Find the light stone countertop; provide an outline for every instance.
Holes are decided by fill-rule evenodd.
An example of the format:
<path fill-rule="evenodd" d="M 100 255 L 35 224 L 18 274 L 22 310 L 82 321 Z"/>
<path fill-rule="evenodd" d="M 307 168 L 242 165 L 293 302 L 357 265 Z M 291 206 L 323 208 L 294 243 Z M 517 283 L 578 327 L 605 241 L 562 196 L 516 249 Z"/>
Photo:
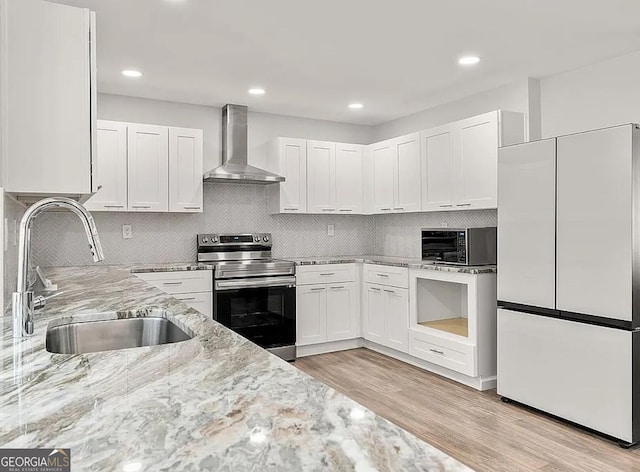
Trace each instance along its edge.
<path fill-rule="evenodd" d="M 0 353 L 0 448 L 71 448 L 72 471 L 120 471 L 126 463 L 139 463 L 141 471 L 291 471 L 350 470 L 465 471 L 469 468 L 294 367 L 134 276 L 130 267 L 94 266 L 77 268 L 56 268 L 45 271 L 63 293 L 35 315 L 35 336 L 13 343 L 11 317 L 4 317 Z M 82 314 L 92 320 L 100 313 L 118 311 L 117 317 L 145 316 L 148 307 L 170 311 L 170 318 L 197 335 L 193 340 L 173 344 L 79 355 L 49 354 L 44 348 L 47 323 L 55 319 Z"/>
<path fill-rule="evenodd" d="M 358 255 L 354 256 L 326 256 L 299 258 L 287 259 L 292 261 L 298 266 L 351 263 L 363 263 L 402 267 L 459 273 L 473 274 L 496 273 L 497 270 L 495 265 L 479 266 L 461 266 L 426 262 L 420 259 L 390 256 L 370 255 Z"/>
<path fill-rule="evenodd" d="M 178 263 L 148 264 L 131 266 L 131 273 L 142 273 L 165 272 L 191 271 L 206 270 L 213 270 L 214 266 L 210 264 L 194 262 L 186 262 L 182 263 L 178 262 Z"/>

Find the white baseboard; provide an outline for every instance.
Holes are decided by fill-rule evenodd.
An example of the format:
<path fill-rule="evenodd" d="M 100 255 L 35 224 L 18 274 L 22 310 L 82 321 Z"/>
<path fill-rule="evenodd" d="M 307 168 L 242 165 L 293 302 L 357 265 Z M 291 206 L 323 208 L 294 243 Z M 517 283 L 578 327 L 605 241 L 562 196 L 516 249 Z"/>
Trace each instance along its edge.
<path fill-rule="evenodd" d="M 357 338 L 355 339 L 345 340 L 302 346 L 297 346 L 297 358 L 333 352 L 353 349 L 363 347 L 365 340 L 362 338 Z"/>

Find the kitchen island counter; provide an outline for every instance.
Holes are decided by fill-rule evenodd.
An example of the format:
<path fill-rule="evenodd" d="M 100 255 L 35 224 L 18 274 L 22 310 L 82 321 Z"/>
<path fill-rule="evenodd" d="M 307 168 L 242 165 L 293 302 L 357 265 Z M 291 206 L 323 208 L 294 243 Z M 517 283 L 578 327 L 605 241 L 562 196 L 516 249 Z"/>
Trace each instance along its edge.
<path fill-rule="evenodd" d="M 13 343 L 11 318 L 5 315 L 0 353 L 0 448 L 71 448 L 72 470 L 93 471 L 131 470 L 152 471 L 218 471 L 413 470 L 468 470 L 464 465 L 269 353 L 133 275 L 129 267 L 95 266 L 78 268 L 56 268 L 45 271 L 63 293 L 49 300 L 47 307 L 35 315 L 35 336 Z M 191 340 L 172 344 L 77 355 L 51 354 L 44 349 L 47 324 L 54 319 L 82 314 L 90 318 L 104 312 L 117 312 L 118 317 L 144 316 L 150 306 L 169 311 L 172 320 L 197 335 Z"/>

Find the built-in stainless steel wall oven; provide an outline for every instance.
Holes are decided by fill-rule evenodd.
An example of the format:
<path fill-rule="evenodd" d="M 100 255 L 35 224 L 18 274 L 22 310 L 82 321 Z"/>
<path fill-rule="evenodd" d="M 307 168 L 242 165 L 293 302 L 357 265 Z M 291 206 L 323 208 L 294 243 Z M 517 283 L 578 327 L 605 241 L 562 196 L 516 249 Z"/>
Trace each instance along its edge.
<path fill-rule="evenodd" d="M 198 261 L 212 262 L 214 266 L 213 309 L 214 319 L 262 347 L 287 360 L 295 360 L 296 354 L 295 342 L 296 334 L 296 304 L 295 271 L 293 262 L 271 259 L 271 234 L 216 234 L 198 235 Z"/>

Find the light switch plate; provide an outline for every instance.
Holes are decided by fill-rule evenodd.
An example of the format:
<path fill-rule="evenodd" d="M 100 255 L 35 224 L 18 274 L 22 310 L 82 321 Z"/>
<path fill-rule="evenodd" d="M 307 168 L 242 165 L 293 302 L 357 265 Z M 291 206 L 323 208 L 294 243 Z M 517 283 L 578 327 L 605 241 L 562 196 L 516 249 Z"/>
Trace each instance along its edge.
<path fill-rule="evenodd" d="M 125 239 L 132 239 L 132 225 L 122 225 L 122 238 Z"/>
<path fill-rule="evenodd" d="M 330 236 L 334 236 L 335 234 L 335 226 L 334 224 L 331 224 L 327 225 L 327 235 Z"/>

